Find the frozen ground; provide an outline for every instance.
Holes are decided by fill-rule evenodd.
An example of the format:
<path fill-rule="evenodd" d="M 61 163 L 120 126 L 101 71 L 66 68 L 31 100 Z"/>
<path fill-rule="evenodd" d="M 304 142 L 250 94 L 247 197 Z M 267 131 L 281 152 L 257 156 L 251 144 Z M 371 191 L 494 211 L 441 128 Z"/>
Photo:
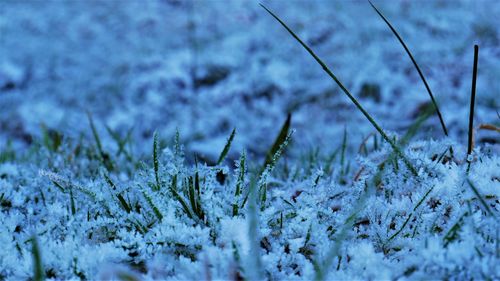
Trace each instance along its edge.
<path fill-rule="evenodd" d="M 466 152 L 473 44 L 480 45 L 475 124 L 499 125 L 500 67 L 500 4 L 494 1 L 374 1 L 396 27 L 416 57 L 440 105 L 450 136 L 445 139 L 435 115 L 425 122 L 405 151 L 420 173 L 414 178 L 401 162 L 382 165 L 392 152 L 380 139 L 361 144 L 375 130 L 292 37 L 254 1 L 22 1 L 0 0 L 0 244 L 0 280 L 33 277 L 32 236 L 37 233 L 45 276 L 57 279 L 80 278 L 130 278 L 225 279 L 231 278 L 310 279 L 322 272 L 325 279 L 361 279 L 500 278 L 498 235 L 500 172 L 498 132 L 476 129 L 476 155 L 467 175 Z M 392 33 L 366 1 L 263 1 L 303 37 L 385 129 L 395 135 L 403 135 L 429 99 L 415 69 Z M 268 194 L 261 211 L 252 212 L 251 204 L 233 216 L 233 203 L 241 203 L 288 113 L 292 113 L 293 140 L 274 172 L 260 182 Z M 151 156 L 154 130 L 159 134 L 161 191 L 153 190 L 156 180 Z M 187 212 L 172 191 L 172 185 L 179 188 L 181 198 L 200 200 L 203 217 Z M 90 111 L 104 151 L 110 155 L 110 161 L 101 160 L 86 114 Z M 225 162 L 213 166 L 233 128 L 238 131 Z M 242 177 L 236 164 L 245 150 L 250 171 Z M 188 181 L 200 177 L 200 196 L 190 197 Z M 124 152 L 109 130 L 123 138 L 129 133 Z M 183 150 L 176 149 L 174 140 L 178 129 Z M 244 193 L 239 197 L 234 194 L 238 182 Z M 347 135 L 345 154 L 341 150 L 345 129 Z M 454 154 L 445 151 L 452 145 Z"/>

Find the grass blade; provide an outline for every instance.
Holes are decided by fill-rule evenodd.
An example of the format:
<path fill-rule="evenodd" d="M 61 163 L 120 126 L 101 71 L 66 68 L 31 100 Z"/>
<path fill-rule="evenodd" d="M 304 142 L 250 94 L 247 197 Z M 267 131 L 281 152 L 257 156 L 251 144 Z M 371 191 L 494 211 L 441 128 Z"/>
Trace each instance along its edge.
<path fill-rule="evenodd" d="M 229 151 L 233 140 L 236 132 L 236 129 L 234 128 L 231 133 L 231 134 L 226 143 L 219 157 L 216 165 L 220 165 L 226 156 Z"/>
<path fill-rule="evenodd" d="M 341 148 L 341 154 L 340 163 L 341 167 L 340 176 L 343 177 L 345 172 L 345 165 L 344 167 L 345 161 L 345 153 L 347 145 L 347 132 L 346 127 L 344 127 L 344 131 L 342 143 Z"/>
<path fill-rule="evenodd" d="M 130 213 L 132 209 L 133 208 L 129 205 L 121 194 L 117 194 L 119 195 L 115 195 L 121 207 L 128 213 Z M 110 192 L 116 191 L 117 189 L 116 185 L 114 183 L 108 175 L 104 174 L 105 181 L 107 182 L 110 187 L 112 191 Z M 114 195 L 113 193 L 112 195 Z"/>
<path fill-rule="evenodd" d="M 467 181 L 469 185 L 473 191 L 475 195 L 476 195 L 483 206 L 487 212 L 487 213 L 493 217 L 495 217 L 494 213 L 491 210 L 488 205 L 475 186 L 470 180 L 471 179 L 467 179 Z"/>
<path fill-rule="evenodd" d="M 157 217 L 159 221 L 162 221 L 163 217 L 163 216 L 158 208 L 154 203 L 151 197 L 144 191 L 143 190 L 143 195 L 149 205 L 152 209 L 156 217 Z"/>
<path fill-rule="evenodd" d="M 431 100 L 434 106 L 442 127 L 444 134 L 448 137 L 448 131 L 443 118 L 436 101 L 433 94 L 421 70 L 413 56 L 411 52 L 401 37 L 392 25 L 386 18 L 374 5 L 370 0 L 368 1 L 372 7 L 388 26 L 401 44 L 415 67 L 422 81 L 423 82 Z"/>
<path fill-rule="evenodd" d="M 89 111 L 87 111 L 87 114 L 92 133 L 96 143 L 97 148 L 99 153 L 100 159 L 102 163 L 108 171 L 109 172 L 113 170 L 113 164 L 110 159 L 108 154 L 104 152 L 101 141 L 93 121 L 93 119 Z"/>
<path fill-rule="evenodd" d="M 272 162 L 273 158 L 276 153 L 280 148 L 280 146 L 284 143 L 287 138 L 288 133 L 290 128 L 292 114 L 288 113 L 287 118 L 283 124 L 279 133 L 275 141 L 272 146 L 269 150 L 266 155 L 266 158 L 264 164 L 262 168 L 262 171 Z"/>
<path fill-rule="evenodd" d="M 427 191 L 417 203 L 405 221 L 399 229 L 393 235 L 388 238 L 387 242 L 391 241 L 403 231 L 407 224 L 414 215 L 416 210 L 417 210 L 422 203 L 426 200 L 428 196 L 433 190 L 435 186 L 431 186 Z"/>
<path fill-rule="evenodd" d="M 473 70 L 472 83 L 471 92 L 470 109 L 469 118 L 468 139 L 468 143 L 467 156 L 471 155 L 473 148 L 474 142 L 473 137 L 473 123 L 475 103 L 476 87 L 477 70 L 478 58 L 478 53 L 479 49 L 478 45 L 474 45 L 474 61 Z M 469 160 L 468 158 L 468 162 L 470 162 Z"/>
<path fill-rule="evenodd" d="M 159 169 L 158 150 L 158 136 L 157 132 L 154 132 L 153 151 L 153 163 L 155 176 L 156 184 L 156 191 L 159 191 L 161 187 L 159 175 Z"/>
<path fill-rule="evenodd" d="M 464 222 L 464 218 L 468 216 L 469 214 L 470 213 L 466 212 L 464 214 L 459 217 L 459 218 L 456 222 L 449 230 L 443 238 L 444 244 L 446 246 L 451 242 L 452 242 L 458 238 L 458 234 L 461 229 Z"/>
<path fill-rule="evenodd" d="M 121 138 L 117 131 L 113 131 L 108 125 L 104 125 L 108 133 L 113 139 L 116 143 L 118 147 L 118 149 L 114 155 L 119 156 L 123 153 L 125 155 L 126 159 L 132 162 L 132 157 L 130 153 L 126 150 L 126 144 L 130 142 L 132 133 L 133 131 L 133 127 L 128 130 L 124 138 Z"/>
<path fill-rule="evenodd" d="M 71 212 L 73 216 L 75 215 L 76 211 L 75 201 L 74 198 L 72 190 L 72 188 L 69 189 L 70 195 L 70 200 Z"/>
<path fill-rule="evenodd" d="M 191 206 L 191 208 L 196 215 L 198 215 L 197 212 L 197 206 L 195 190 L 192 177 L 190 177 L 188 183 L 188 196 Z"/>
<path fill-rule="evenodd" d="M 130 213 L 132 209 L 132 208 L 126 201 L 122 194 L 120 194 L 116 195 L 117 198 L 124 210 L 128 213 Z"/>
<path fill-rule="evenodd" d="M 261 192 L 266 192 L 265 187 L 267 178 L 274 168 L 281 155 L 289 143 L 293 134 L 296 131 L 292 130 L 286 135 L 284 140 L 280 143 L 278 148 L 275 152 L 268 164 L 264 166 L 260 173 L 256 174 L 251 180 L 249 186 L 249 191 L 246 195 L 241 205 L 241 209 L 244 207 L 252 192 L 257 186 L 260 196 L 261 200 L 265 203 L 265 196 Z M 261 205 L 264 207 L 264 204 Z"/>
<path fill-rule="evenodd" d="M 204 220 L 204 213 L 201 204 L 201 192 L 199 176 L 198 172 L 195 173 L 194 184 L 194 190 L 196 191 L 195 196 L 196 194 L 196 211 L 200 219 Z"/>
<path fill-rule="evenodd" d="M 314 52 L 314 51 L 297 36 L 282 20 L 267 8 L 264 5 L 260 4 L 263 8 L 283 26 L 302 46 L 305 50 L 306 49 L 309 53 L 329 76 L 334 80 L 344 93 L 361 112 L 381 135 L 391 146 L 396 153 L 403 161 L 408 168 L 414 176 L 418 176 L 418 173 L 416 169 L 411 163 L 399 147 L 386 134 L 378 124 L 357 100 L 347 89 L 333 73 L 326 65 Z"/>
<path fill-rule="evenodd" d="M 234 198 L 235 202 L 233 204 L 233 216 L 237 216 L 239 208 L 238 207 L 238 200 L 242 193 L 242 191 L 243 185 L 245 181 L 246 167 L 246 154 L 244 151 L 241 156 L 240 161 L 238 167 L 238 176 L 236 184 Z"/>
<path fill-rule="evenodd" d="M 34 275 L 33 280 L 36 281 L 41 281 L 45 279 L 44 275 L 44 271 L 43 267 L 41 254 L 36 236 L 34 235 L 31 239 L 32 245 L 33 265 Z"/>
<path fill-rule="evenodd" d="M 172 178 L 171 184 L 170 186 L 170 190 L 175 199 L 180 203 L 184 211 L 189 218 L 194 219 L 194 217 L 188 205 L 184 199 L 179 193 L 177 190 L 177 175 L 174 175 Z"/>
<path fill-rule="evenodd" d="M 278 148 L 274 153 L 269 162 L 264 168 L 264 169 L 260 175 L 258 182 L 258 189 L 260 193 L 261 197 L 261 209 L 264 209 L 267 196 L 267 179 L 275 167 L 277 162 L 282 154 L 285 150 L 289 143 L 291 139 L 291 137 L 295 130 L 291 130 L 285 137 L 284 139 L 280 141 Z M 289 119 L 284 123 L 289 123 Z"/>
<path fill-rule="evenodd" d="M 66 193 L 65 189 L 64 188 L 61 184 L 54 180 L 51 180 L 52 182 L 61 192 Z"/>

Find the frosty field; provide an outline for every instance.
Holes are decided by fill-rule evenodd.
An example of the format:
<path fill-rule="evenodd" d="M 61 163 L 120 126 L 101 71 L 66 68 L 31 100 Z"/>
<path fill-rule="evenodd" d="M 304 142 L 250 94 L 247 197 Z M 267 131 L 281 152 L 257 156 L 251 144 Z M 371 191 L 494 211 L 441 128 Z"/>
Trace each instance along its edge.
<path fill-rule="evenodd" d="M 500 86 L 500 1 L 374 1 L 375 10 L 368 1 L 263 1 L 263 7 L 257 1 L 81 1 L 0 0 L 0 280 L 496 280 L 500 279 L 499 210 L 500 183 L 499 108 Z M 479 46 L 476 62 L 474 58 L 474 44 Z"/>

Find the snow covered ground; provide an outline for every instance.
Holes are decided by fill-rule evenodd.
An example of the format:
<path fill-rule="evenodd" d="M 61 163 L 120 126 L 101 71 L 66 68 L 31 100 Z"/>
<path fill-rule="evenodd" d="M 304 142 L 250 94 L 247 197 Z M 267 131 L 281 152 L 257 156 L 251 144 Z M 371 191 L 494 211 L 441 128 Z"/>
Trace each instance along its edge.
<path fill-rule="evenodd" d="M 317 64 L 283 28 L 254 1 L 6 1 L 0 1 L 0 196 L 0 279 L 27 279 L 39 268 L 32 255 L 34 236 L 38 242 L 44 276 L 56 279 L 250 279 L 435 279 L 499 279 L 498 217 L 500 185 L 498 132 L 478 129 L 481 123 L 499 127 L 500 65 L 500 4 L 495 1 L 374 1 L 406 41 L 429 82 L 450 132 L 445 139 L 436 115 L 426 120 L 404 152 L 418 171 L 415 176 L 401 160 L 393 160 L 390 146 L 372 135 L 376 131 Z M 391 31 L 366 1 L 263 1 L 317 52 L 389 135 L 402 137 L 430 99 L 413 65 Z M 289 112 L 295 134 L 274 171 L 259 181 L 258 171 Z M 465 160 L 474 44 L 480 45 L 475 118 L 475 152 L 469 169 Z M 225 161 L 215 164 L 233 128 L 237 131 Z M 152 158 L 154 130 L 159 135 L 158 173 Z M 259 203 L 242 206 L 251 187 L 258 189 Z M 96 134 L 92 133 L 87 114 L 92 116 Z M 246 150 L 245 165 L 239 164 Z M 234 203 L 241 207 L 235 214 Z M 240 166 L 249 166 L 245 174 Z M 238 185 L 242 194 L 234 194 Z M 180 143 L 174 142 L 179 131 Z"/>

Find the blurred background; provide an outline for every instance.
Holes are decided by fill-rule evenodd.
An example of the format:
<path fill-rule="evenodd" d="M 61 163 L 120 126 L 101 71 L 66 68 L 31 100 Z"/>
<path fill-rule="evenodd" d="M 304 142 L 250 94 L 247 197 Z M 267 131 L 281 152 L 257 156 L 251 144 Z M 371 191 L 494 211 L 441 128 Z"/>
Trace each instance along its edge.
<path fill-rule="evenodd" d="M 337 148 L 346 129 L 353 150 L 374 130 L 371 126 L 317 64 L 283 28 L 259 6 L 259 1 L 138 1 L 132 0 L 110 1 L 49 1 L 0 0 L 0 147 L 24 148 L 39 138 L 43 128 L 60 132 L 66 137 L 77 138 L 83 135 L 90 139 L 91 133 L 85 112 L 90 112 L 106 146 L 114 146 L 106 127 L 124 136 L 130 132 L 137 153 L 150 153 L 153 133 L 156 129 L 166 144 L 170 144 L 177 128 L 188 151 L 197 153 L 208 159 L 216 159 L 233 127 L 238 131 L 231 154 L 234 158 L 243 148 L 256 157 L 263 154 L 272 143 L 288 113 L 292 113 L 292 127 L 296 129 L 292 151 L 299 153 L 320 147 L 321 153 L 329 153 Z M 387 132 L 405 133 L 429 98 L 417 72 L 394 35 L 366 1 L 263 1 L 310 45 Z M 375 4 L 398 30 L 419 63 L 439 104 L 452 139 L 466 144 L 474 43 L 480 45 L 479 71 L 477 84 L 476 123 L 499 124 L 500 68 L 500 2 L 492 0 L 466 1 L 387 1 L 373 0 Z M 436 116 L 425 122 L 420 138 L 442 138 L 443 134 Z M 478 134 L 478 142 L 492 143 L 499 141 L 486 132 Z"/>

